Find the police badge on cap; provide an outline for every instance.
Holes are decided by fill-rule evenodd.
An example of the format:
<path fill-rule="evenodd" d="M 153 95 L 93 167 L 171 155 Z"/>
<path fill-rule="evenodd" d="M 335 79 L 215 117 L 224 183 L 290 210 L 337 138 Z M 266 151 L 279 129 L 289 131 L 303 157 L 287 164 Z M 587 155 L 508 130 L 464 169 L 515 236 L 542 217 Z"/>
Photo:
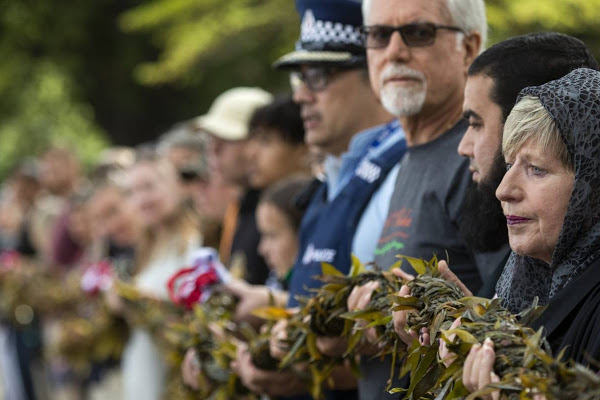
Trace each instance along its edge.
<path fill-rule="evenodd" d="M 327 64 L 344 67 L 360 66 L 366 63 L 365 51 L 362 42 L 361 33 L 362 21 L 361 2 L 354 0 L 296 0 L 296 7 L 302 18 L 300 38 L 296 44 L 296 50 L 283 56 L 274 63 L 275 68 L 295 68 L 302 64 Z"/>

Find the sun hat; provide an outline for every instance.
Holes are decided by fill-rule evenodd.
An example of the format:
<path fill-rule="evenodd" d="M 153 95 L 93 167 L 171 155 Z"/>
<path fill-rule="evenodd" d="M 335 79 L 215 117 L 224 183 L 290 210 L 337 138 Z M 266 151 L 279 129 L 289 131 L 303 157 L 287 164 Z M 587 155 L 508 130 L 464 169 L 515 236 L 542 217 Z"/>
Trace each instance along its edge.
<path fill-rule="evenodd" d="M 260 88 L 244 87 L 239 87 L 228 90 L 217 97 L 212 104 L 207 114 L 197 117 L 193 122 L 195 127 L 223 140 L 232 141 L 242 140 L 248 138 L 248 124 L 255 110 L 270 103 L 273 99 L 272 95 Z"/>

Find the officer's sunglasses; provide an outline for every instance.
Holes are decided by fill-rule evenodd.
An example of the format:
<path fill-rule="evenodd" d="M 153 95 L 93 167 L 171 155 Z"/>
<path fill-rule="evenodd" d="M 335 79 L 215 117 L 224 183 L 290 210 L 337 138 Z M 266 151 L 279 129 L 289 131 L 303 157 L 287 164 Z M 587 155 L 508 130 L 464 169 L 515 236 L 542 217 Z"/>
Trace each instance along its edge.
<path fill-rule="evenodd" d="M 322 66 L 313 66 L 302 70 L 294 71 L 290 73 L 290 84 L 293 91 L 297 91 L 303 83 L 313 92 L 319 92 L 324 90 L 329 84 L 333 77 L 343 69 L 339 68 Z"/>
<path fill-rule="evenodd" d="M 410 47 L 424 47 L 434 44 L 438 29 L 448 30 L 458 32 L 464 32 L 460 28 L 452 26 L 438 25 L 431 23 L 412 23 L 410 24 L 396 26 L 380 25 L 366 26 L 361 29 L 364 46 L 369 49 L 381 49 L 386 48 L 389 44 L 391 37 L 394 32 L 399 32 L 405 44 Z"/>

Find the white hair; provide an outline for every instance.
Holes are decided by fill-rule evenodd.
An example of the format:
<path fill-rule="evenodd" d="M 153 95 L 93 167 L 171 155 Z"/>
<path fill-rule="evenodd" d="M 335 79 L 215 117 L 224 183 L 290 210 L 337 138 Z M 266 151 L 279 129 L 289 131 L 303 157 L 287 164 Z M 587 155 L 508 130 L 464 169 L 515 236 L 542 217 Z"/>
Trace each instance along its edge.
<path fill-rule="evenodd" d="M 450 14 L 453 24 L 462 29 L 466 33 L 478 32 L 481 37 L 480 53 L 484 50 L 487 39 L 488 31 L 484 0 L 446 0 L 448 10 Z M 371 0 L 363 0 L 362 5 L 363 18 L 366 24 L 371 5 Z M 457 38 L 462 39 L 460 35 Z"/>

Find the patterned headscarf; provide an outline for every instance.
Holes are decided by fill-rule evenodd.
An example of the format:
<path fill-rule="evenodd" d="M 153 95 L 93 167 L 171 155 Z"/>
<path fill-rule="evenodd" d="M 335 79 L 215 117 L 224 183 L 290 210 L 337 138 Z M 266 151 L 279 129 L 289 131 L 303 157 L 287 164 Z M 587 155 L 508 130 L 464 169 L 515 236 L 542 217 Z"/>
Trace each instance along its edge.
<path fill-rule="evenodd" d="M 522 90 L 517 101 L 526 96 L 536 96 L 553 119 L 574 163 L 575 176 L 573 189 L 565 219 L 554 251 L 551 266 L 538 260 L 512 253 L 497 285 L 496 289 L 499 297 L 503 298 L 505 306 L 514 313 L 519 312 L 529 307 L 536 296 L 540 298 L 540 304 L 547 304 L 550 299 L 590 265 L 600 257 L 600 72 L 584 68 L 575 70 L 562 78 L 540 86 L 526 88 Z"/>

